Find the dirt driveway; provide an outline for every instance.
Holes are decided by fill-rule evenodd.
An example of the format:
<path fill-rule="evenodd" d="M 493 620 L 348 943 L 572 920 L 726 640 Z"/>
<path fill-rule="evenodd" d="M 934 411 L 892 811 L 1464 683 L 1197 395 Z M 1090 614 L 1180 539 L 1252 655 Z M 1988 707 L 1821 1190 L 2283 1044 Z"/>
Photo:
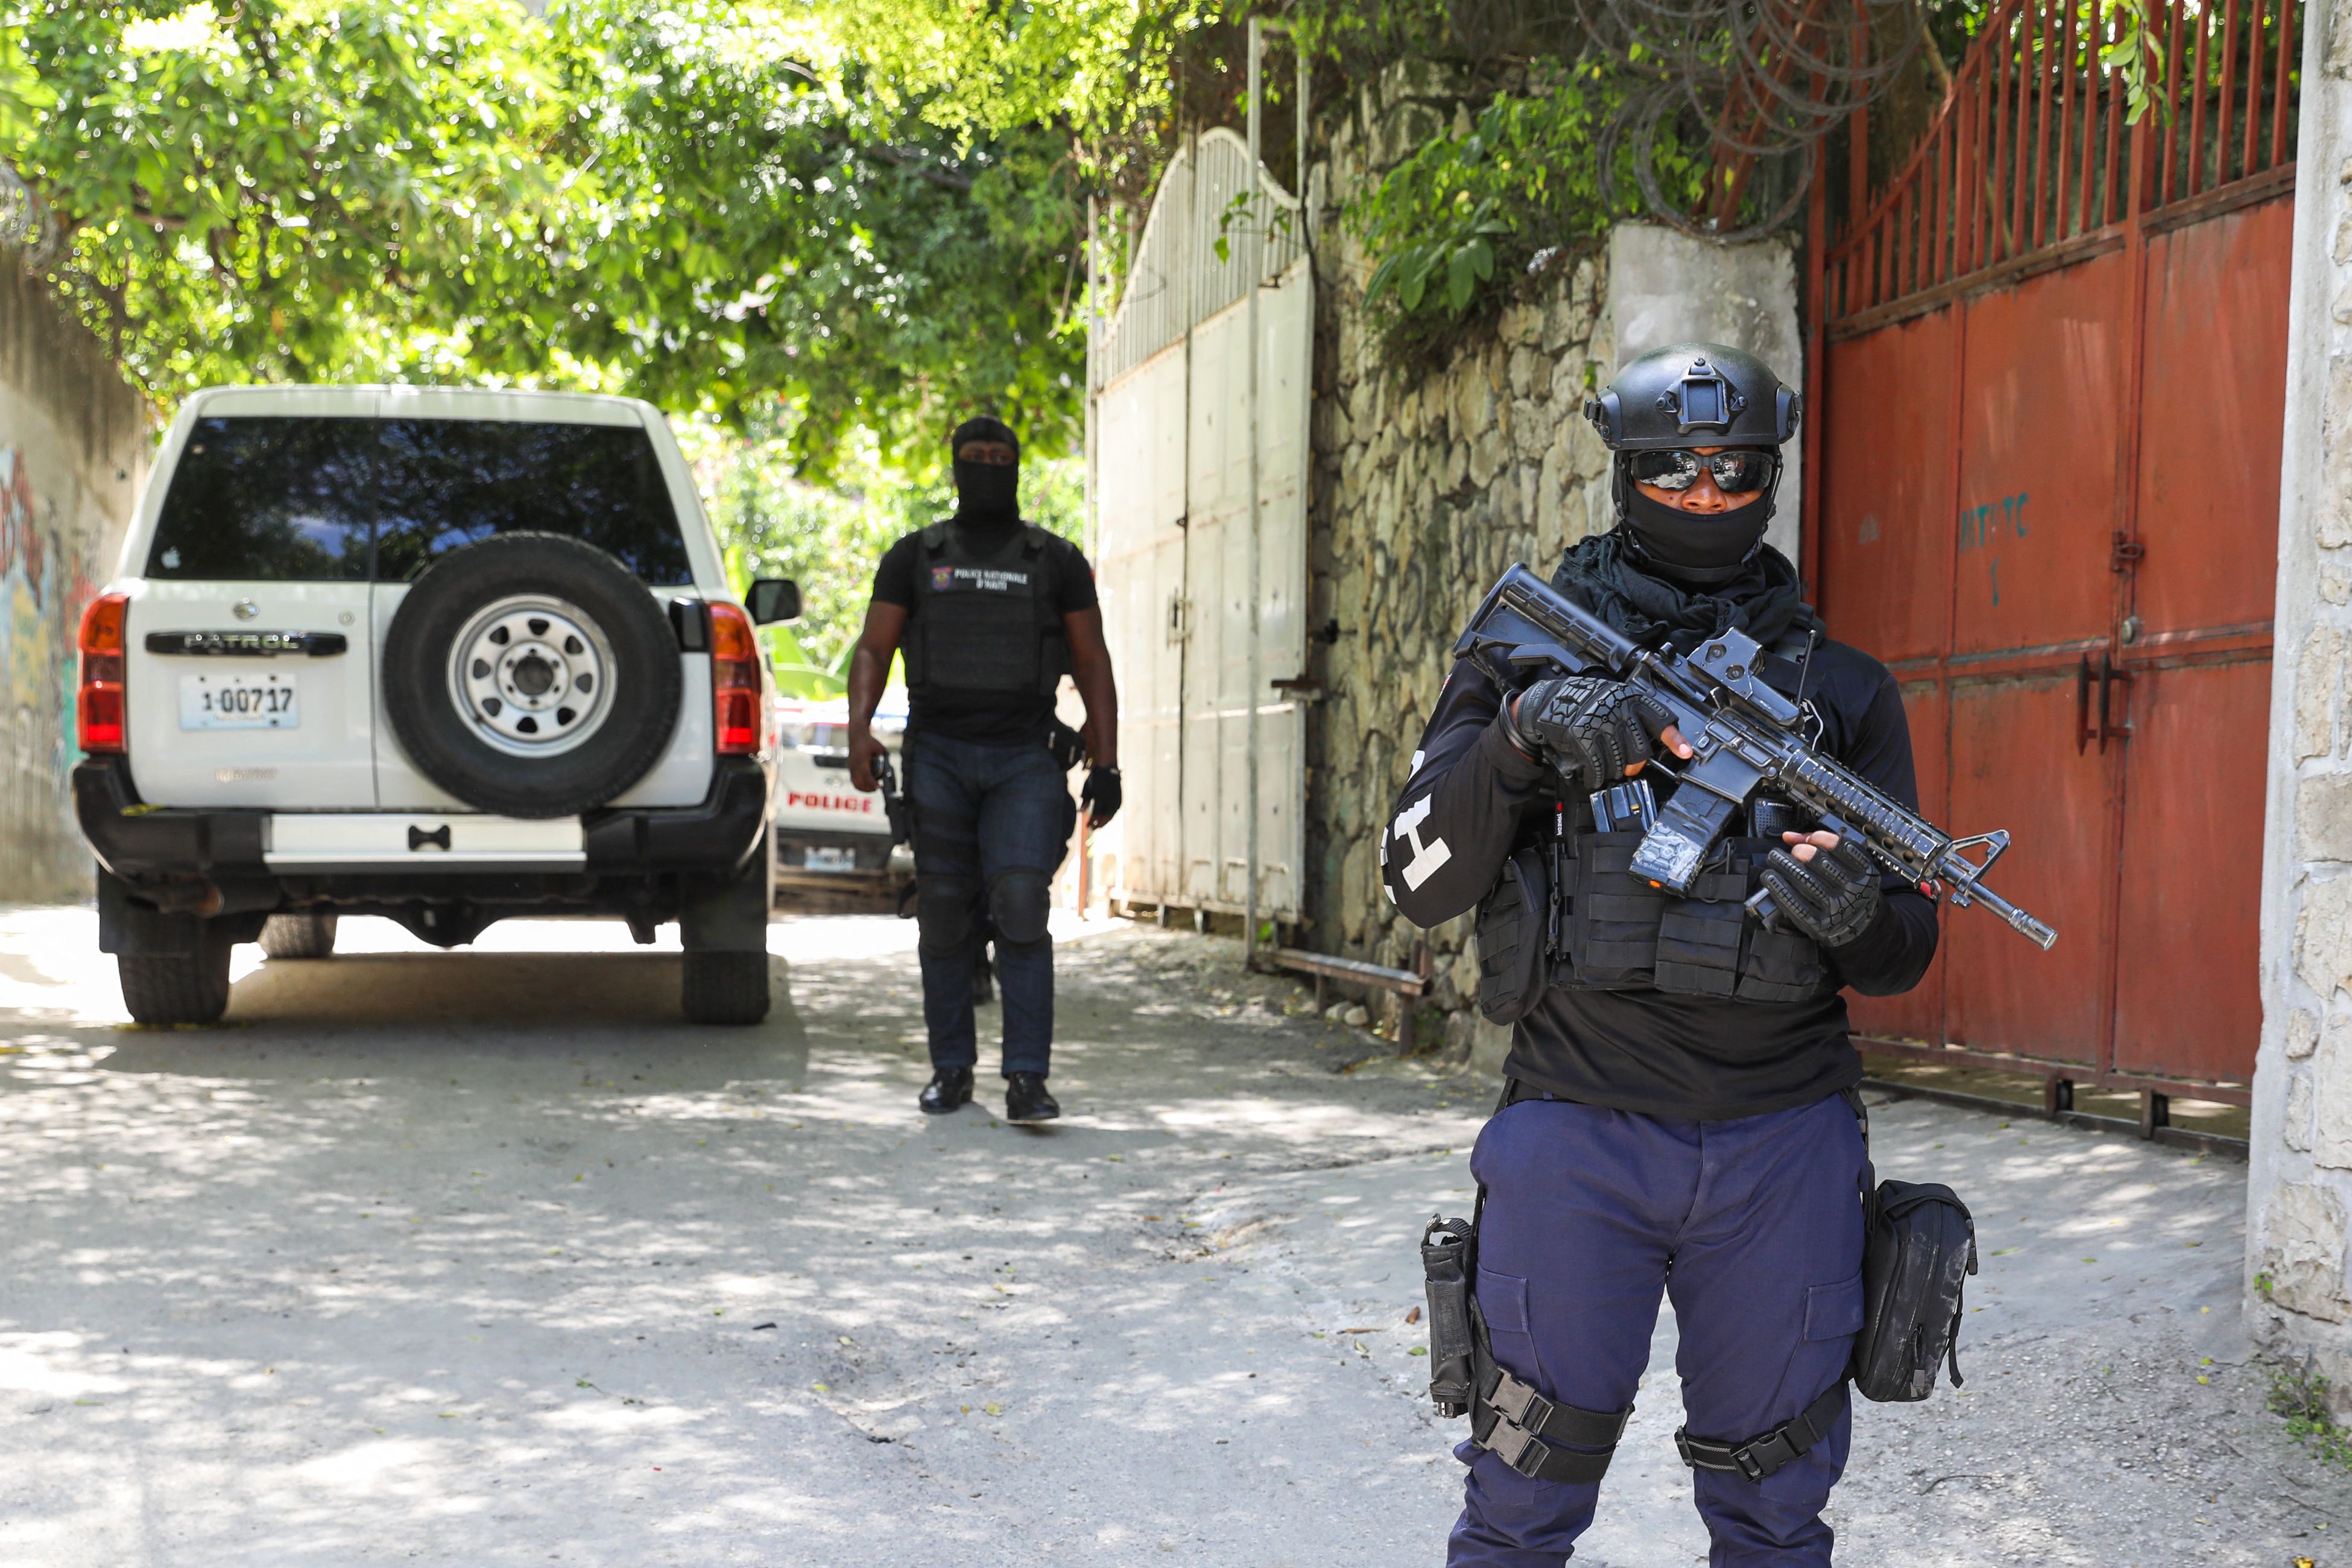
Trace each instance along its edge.
<path fill-rule="evenodd" d="M 0 1561 L 53 1567 L 367 1563 L 1405 1564 L 1436 1563 L 1459 1496 L 1451 1425 L 1426 1416 L 1412 1239 L 1431 1210 L 1467 1211 L 1466 1156 L 1493 1089 L 1381 1058 L 1371 1037 L 1307 1016 L 1296 986 L 1239 976 L 1232 945 L 1121 924 L 1066 940 L 1055 1084 L 1071 1115 L 1043 1132 L 1006 1127 L 982 1107 L 928 1121 L 912 1106 L 925 1072 L 908 923 L 811 917 L 774 929 L 781 1006 L 758 1030 L 694 1030 L 675 1020 L 675 953 L 631 948 L 616 926 L 548 921 L 498 927 L 478 951 L 432 954 L 380 922 L 352 922 L 333 961 L 247 966 L 223 1028 L 128 1031 L 85 910 L 0 914 L 0 1188 L 10 1194 L 0 1298 Z M 2324 1565 L 2352 1522 L 2352 1490 L 2281 1436 L 2234 1328 L 2242 1167 L 2093 1135 L 1903 1104 L 1877 1115 L 1881 1169 L 1953 1180 L 1977 1206 L 1988 1254 L 1963 1361 L 1969 1387 L 1918 1406 L 1862 1408 L 1854 1466 L 1835 1506 L 1848 1563 Z M 1583 1561 L 1635 1568 L 1705 1560 L 1675 1459 L 1670 1316 Z"/>

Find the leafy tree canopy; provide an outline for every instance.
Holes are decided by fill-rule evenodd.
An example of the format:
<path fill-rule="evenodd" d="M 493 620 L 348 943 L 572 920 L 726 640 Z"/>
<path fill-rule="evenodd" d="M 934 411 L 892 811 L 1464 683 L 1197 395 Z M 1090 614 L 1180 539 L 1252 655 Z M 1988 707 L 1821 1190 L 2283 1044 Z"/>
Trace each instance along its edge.
<path fill-rule="evenodd" d="M 541 18 L 505 0 L 242 0 L 232 9 L 166 0 L 19 0 L 0 9 L 0 125 L 53 231 L 43 251 L 58 285 L 141 384 L 165 405 L 201 384 L 257 379 L 479 379 L 623 391 L 735 423 L 783 411 L 803 477 L 830 479 L 864 430 L 928 472 L 952 419 L 976 406 L 1003 412 L 1042 449 L 1067 448 L 1077 416 L 1079 207 L 1063 132 L 1036 121 L 960 111 L 934 124 L 926 82 L 884 83 L 805 5 L 708 0 L 560 0 Z"/>

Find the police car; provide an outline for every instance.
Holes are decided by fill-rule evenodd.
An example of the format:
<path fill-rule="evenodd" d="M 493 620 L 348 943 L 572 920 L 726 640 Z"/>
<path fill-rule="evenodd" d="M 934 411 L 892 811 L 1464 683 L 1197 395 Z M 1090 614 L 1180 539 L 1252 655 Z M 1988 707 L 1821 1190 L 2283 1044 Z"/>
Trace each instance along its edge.
<path fill-rule="evenodd" d="M 908 846 L 893 847 L 881 794 L 858 792 L 850 784 L 846 702 L 782 698 L 776 702 L 777 787 L 772 824 L 778 904 L 795 910 L 895 910 L 899 894 L 912 882 L 912 861 Z M 904 688 L 891 688 L 885 695 L 872 722 L 872 731 L 889 750 L 903 787 L 905 768 L 898 763 L 908 715 Z"/>

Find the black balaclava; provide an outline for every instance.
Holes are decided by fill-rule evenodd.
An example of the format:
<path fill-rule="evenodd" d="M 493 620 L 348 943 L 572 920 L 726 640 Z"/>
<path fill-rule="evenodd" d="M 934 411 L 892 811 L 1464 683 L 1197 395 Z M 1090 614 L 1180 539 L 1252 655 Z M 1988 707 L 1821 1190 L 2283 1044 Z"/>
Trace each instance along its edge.
<path fill-rule="evenodd" d="M 1018 521 L 1018 439 L 1008 426 L 992 416 L 978 416 L 958 426 L 950 439 L 952 471 L 959 497 L 958 519 L 969 521 L 1003 526 Z M 962 447 L 971 441 L 1000 441 L 1013 447 L 1016 461 L 1007 466 L 964 461 L 959 455 Z"/>
<path fill-rule="evenodd" d="M 1621 453 L 1617 458 L 1619 503 L 1626 523 L 1643 556 L 1663 574 L 1692 586 L 1706 587 L 1727 584 L 1746 572 L 1760 546 L 1775 508 L 1778 480 L 1759 500 L 1732 510 L 1713 514 L 1693 513 L 1644 497 L 1627 471 L 1628 456 Z"/>

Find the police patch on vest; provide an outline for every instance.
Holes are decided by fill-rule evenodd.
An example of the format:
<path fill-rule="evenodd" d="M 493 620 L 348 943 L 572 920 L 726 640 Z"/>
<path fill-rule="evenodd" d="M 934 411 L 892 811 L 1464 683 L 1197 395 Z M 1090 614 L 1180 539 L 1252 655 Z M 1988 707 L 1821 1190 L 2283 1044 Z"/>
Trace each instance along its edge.
<path fill-rule="evenodd" d="M 1004 593 L 1027 588 L 1031 582 L 1030 573 L 989 567 L 946 565 L 930 567 L 930 588 L 932 593 L 968 592 Z"/>

